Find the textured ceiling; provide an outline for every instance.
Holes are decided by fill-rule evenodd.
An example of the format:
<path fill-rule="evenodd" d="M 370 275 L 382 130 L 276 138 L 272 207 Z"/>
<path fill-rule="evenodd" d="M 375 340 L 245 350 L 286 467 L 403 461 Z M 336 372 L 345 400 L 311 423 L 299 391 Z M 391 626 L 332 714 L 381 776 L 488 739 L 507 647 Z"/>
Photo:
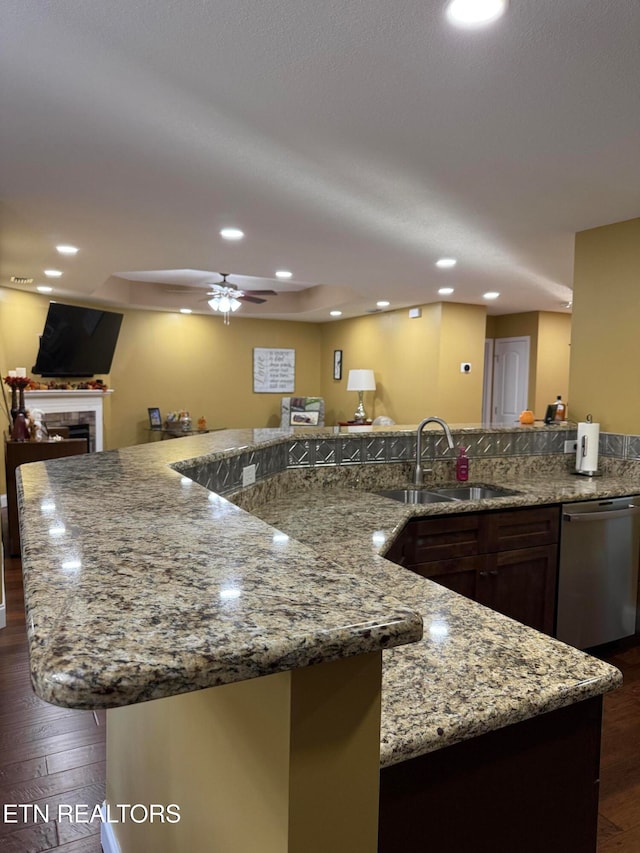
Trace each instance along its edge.
<path fill-rule="evenodd" d="M 487 289 L 502 293 L 490 311 L 561 310 L 570 297 L 574 232 L 640 215 L 640 2 L 625 0 L 512 0 L 505 18 L 482 30 L 455 30 L 444 20 L 443 3 L 426 0 L 322 0 L 224 0 L 193 2 L 162 0 L 4 0 L 0 33 L 0 160 L 2 199 L 0 285 L 9 286 L 10 275 L 31 276 L 43 284 L 43 269 L 54 266 L 65 272 L 54 284 L 55 295 L 174 310 L 183 306 L 209 311 L 201 295 L 202 272 L 224 271 L 244 277 L 242 285 L 284 291 L 261 306 L 243 306 L 242 315 L 325 321 L 330 308 L 342 308 L 345 317 L 364 313 L 385 297 L 395 307 L 438 301 L 437 287 L 455 286 L 452 300 L 482 304 Z M 174 270 L 195 272 L 181 281 L 197 285 L 183 294 L 166 292 Z M 247 236 L 239 243 L 225 243 L 217 233 L 225 224 L 241 227 Z M 61 258 L 54 250 L 58 242 L 74 243 L 82 251 L 74 258 Z M 438 270 L 433 263 L 444 255 L 459 259 L 454 270 Z M 270 279 L 283 267 L 295 274 L 286 287 Z M 167 275 L 127 278 L 126 273 L 165 270 Z"/>

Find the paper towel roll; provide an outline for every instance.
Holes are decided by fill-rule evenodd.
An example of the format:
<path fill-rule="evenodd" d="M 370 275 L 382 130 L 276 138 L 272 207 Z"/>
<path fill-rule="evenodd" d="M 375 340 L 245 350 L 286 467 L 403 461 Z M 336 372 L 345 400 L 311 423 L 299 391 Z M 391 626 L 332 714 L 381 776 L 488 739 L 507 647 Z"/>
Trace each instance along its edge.
<path fill-rule="evenodd" d="M 578 422 L 576 461 L 576 471 L 582 473 L 593 473 L 597 472 L 599 445 L 599 435 L 600 427 L 599 423 Z"/>

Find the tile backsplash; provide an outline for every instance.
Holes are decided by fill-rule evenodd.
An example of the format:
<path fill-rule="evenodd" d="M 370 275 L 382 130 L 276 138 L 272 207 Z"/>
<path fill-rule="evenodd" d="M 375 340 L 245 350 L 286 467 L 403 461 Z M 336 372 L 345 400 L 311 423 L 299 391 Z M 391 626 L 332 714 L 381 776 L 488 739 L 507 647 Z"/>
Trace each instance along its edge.
<path fill-rule="evenodd" d="M 308 436 L 298 435 L 283 437 L 282 441 L 263 447 L 246 449 L 234 455 L 176 466 L 179 471 L 212 491 L 223 494 L 241 488 L 243 467 L 256 465 L 256 480 L 261 481 L 286 470 L 342 466 L 355 466 L 410 462 L 415 458 L 416 438 L 414 433 L 360 434 L 336 434 Z M 548 455 L 562 452 L 565 440 L 576 439 L 575 427 L 560 430 L 502 431 L 453 431 L 455 447 L 450 449 L 443 434 L 429 431 L 423 435 L 423 458 L 426 464 L 455 459 L 459 446 L 464 445 L 471 459 L 488 459 L 513 456 Z"/>

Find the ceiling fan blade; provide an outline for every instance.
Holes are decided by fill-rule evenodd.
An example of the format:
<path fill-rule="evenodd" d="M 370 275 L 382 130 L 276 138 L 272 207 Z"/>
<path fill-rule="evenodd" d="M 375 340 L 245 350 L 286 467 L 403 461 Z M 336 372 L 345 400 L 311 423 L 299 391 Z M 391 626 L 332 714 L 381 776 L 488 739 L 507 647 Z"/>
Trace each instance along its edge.
<path fill-rule="evenodd" d="M 260 304 L 264 303 L 268 300 L 265 299 L 247 295 L 238 296 L 239 301 Z"/>
<path fill-rule="evenodd" d="M 278 295 L 276 291 L 270 290 L 253 290 L 255 289 L 247 290 L 245 288 L 244 293 L 247 293 L 255 295 Z"/>

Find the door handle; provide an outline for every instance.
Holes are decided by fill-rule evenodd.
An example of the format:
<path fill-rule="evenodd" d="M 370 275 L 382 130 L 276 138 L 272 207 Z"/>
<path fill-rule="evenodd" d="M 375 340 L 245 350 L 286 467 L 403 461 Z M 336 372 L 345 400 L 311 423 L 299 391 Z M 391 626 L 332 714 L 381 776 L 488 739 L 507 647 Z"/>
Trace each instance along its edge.
<path fill-rule="evenodd" d="M 570 513 L 563 513 L 563 520 L 569 522 L 592 522 L 600 520 L 608 520 L 614 518 L 618 518 L 629 517 L 640 513 L 640 506 L 630 505 L 628 507 L 617 510 L 604 511 L 600 512 Z"/>

